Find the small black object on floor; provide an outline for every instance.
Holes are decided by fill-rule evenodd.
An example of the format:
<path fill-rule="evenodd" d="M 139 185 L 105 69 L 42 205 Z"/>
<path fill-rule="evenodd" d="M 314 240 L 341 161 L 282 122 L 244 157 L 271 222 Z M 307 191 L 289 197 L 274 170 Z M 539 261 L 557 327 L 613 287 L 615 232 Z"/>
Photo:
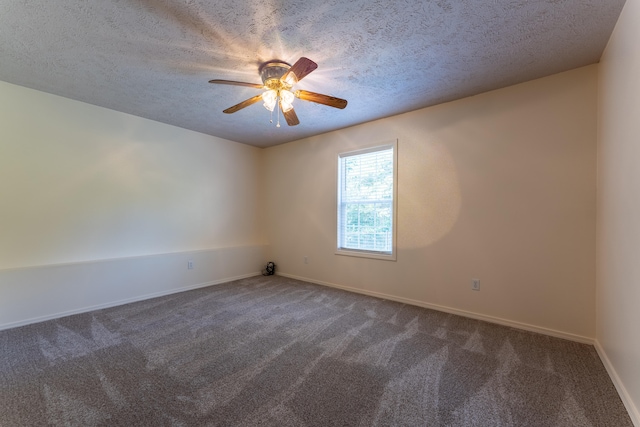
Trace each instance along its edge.
<path fill-rule="evenodd" d="M 267 276 L 274 275 L 276 265 L 272 262 L 268 262 L 264 271 L 262 272 L 263 276 Z"/>

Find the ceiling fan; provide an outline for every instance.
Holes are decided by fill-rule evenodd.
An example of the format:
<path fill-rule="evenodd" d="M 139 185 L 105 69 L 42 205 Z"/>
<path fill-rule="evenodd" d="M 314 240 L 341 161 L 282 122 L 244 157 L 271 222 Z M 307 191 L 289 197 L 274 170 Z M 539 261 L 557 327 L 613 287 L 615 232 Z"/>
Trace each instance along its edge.
<path fill-rule="evenodd" d="M 208 81 L 210 83 L 243 86 L 266 90 L 261 94 L 255 96 L 226 109 L 222 112 L 229 114 L 234 113 L 261 100 L 264 101 L 264 107 L 273 113 L 277 105 L 278 122 L 276 127 L 280 127 L 279 118 L 279 112 L 282 111 L 284 118 L 289 126 L 299 125 L 299 120 L 293 108 L 292 103 L 295 97 L 304 100 L 344 110 L 347 104 L 346 100 L 326 95 L 303 90 L 291 90 L 294 85 L 317 68 L 317 63 L 303 56 L 293 66 L 280 60 L 272 60 L 264 63 L 260 66 L 259 71 L 263 84 L 258 84 L 216 79 Z"/>

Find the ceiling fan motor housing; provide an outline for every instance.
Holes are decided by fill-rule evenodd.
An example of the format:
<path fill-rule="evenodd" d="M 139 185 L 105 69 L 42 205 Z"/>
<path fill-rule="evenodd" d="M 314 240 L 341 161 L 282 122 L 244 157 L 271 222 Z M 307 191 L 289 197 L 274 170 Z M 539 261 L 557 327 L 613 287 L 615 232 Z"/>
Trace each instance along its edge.
<path fill-rule="evenodd" d="M 277 61 L 270 61 L 263 64 L 262 65 L 259 70 L 262 81 L 265 87 L 273 90 L 290 89 L 292 85 L 287 82 L 280 80 L 291 67 L 288 63 Z"/>

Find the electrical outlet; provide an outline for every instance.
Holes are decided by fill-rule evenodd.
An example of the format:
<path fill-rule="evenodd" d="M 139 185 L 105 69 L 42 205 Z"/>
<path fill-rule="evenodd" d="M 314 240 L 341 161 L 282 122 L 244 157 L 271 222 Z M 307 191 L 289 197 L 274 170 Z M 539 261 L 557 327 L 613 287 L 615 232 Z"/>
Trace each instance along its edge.
<path fill-rule="evenodd" d="M 194 268 L 194 264 L 193 260 L 188 260 L 188 263 L 187 268 L 190 270 Z"/>
<path fill-rule="evenodd" d="M 471 289 L 475 291 L 479 291 L 480 289 L 480 279 L 472 279 Z"/>
<path fill-rule="evenodd" d="M 308 264 L 308 256 L 304 256 L 304 264 Z"/>

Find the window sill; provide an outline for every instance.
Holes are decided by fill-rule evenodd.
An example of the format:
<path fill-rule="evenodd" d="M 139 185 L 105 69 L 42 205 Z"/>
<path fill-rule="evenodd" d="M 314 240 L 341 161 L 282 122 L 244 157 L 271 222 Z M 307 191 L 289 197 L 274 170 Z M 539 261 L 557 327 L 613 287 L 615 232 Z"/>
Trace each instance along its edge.
<path fill-rule="evenodd" d="M 335 255 L 347 256 L 365 258 L 381 260 L 390 261 L 397 261 L 397 257 L 395 252 L 391 254 L 386 254 L 375 252 L 362 251 L 345 249 L 339 249 L 335 251 Z"/>

